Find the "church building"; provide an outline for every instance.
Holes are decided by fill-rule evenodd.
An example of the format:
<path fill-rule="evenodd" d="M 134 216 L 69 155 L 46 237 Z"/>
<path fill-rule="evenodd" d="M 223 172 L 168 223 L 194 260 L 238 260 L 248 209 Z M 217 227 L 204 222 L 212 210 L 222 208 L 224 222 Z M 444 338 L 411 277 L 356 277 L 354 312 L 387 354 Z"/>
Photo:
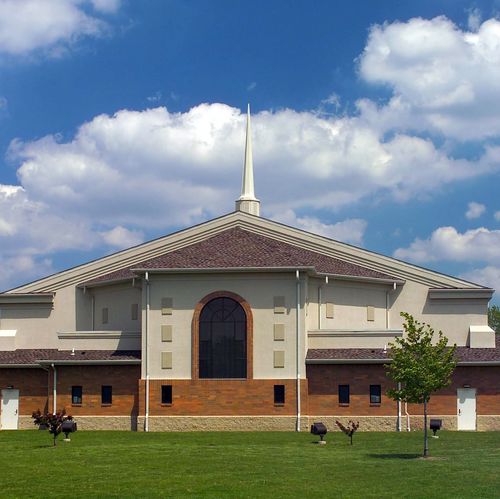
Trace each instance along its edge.
<path fill-rule="evenodd" d="M 64 409 L 76 419 L 79 429 L 112 429 L 145 431 L 206 430 L 307 430 L 312 421 L 322 421 L 333 431 L 335 419 L 360 421 L 360 429 L 393 431 L 422 428 L 421 406 L 394 402 L 385 395 L 392 385 L 383 366 L 390 361 L 390 343 L 403 335 L 401 311 L 406 312 L 442 331 L 457 348 L 458 364 L 450 385 L 430 398 L 429 415 L 443 420 L 444 430 L 500 430 L 500 341 L 488 324 L 487 309 L 494 290 L 262 218 L 254 191 L 250 120 L 248 113 L 242 193 L 232 213 L 47 277 L 0 294 L 0 429 L 33 428 L 31 413 L 37 409 L 53 412 Z"/>

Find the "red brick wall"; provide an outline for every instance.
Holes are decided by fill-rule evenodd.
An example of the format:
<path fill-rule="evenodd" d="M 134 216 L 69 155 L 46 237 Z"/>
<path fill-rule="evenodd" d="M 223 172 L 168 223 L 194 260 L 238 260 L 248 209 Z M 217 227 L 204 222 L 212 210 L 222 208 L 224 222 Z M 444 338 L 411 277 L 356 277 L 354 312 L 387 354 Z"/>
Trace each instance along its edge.
<path fill-rule="evenodd" d="M 57 409 L 65 408 L 67 412 L 73 415 L 116 416 L 122 416 L 137 415 L 138 407 L 138 391 L 137 382 L 140 377 L 140 366 L 136 365 L 118 366 L 108 365 L 110 366 L 57 366 Z M 101 385 L 112 385 L 112 405 L 104 407 L 101 403 Z M 74 406 L 71 402 L 71 390 L 73 385 L 82 386 L 83 394 L 81 406 Z"/>
<path fill-rule="evenodd" d="M 30 368 L 0 368 L 0 389 L 6 388 L 10 386 L 19 390 L 19 415 L 30 415 L 39 408 L 42 412 L 48 409 L 47 403 L 48 385 L 48 374 L 44 369 Z"/>
<path fill-rule="evenodd" d="M 395 402 L 387 398 L 385 394 L 392 384 L 385 375 L 385 368 L 381 365 L 307 365 L 307 371 L 310 415 L 326 415 L 330 414 L 352 416 L 358 416 L 396 415 L 397 407 Z M 452 378 L 452 384 L 432 396 L 428 407 L 429 413 L 444 415 L 457 415 L 457 389 L 467 385 L 476 389 L 477 415 L 489 415 L 500 414 L 500 368 L 491 366 L 486 367 L 457 367 Z M 369 398 L 369 384 L 380 384 L 382 389 L 382 401 L 380 406 L 371 406 Z M 338 404 L 338 384 L 350 384 L 350 404 L 344 408 Z M 411 415 L 421 414 L 423 409 L 420 405 L 410 405 L 408 410 Z"/>
<path fill-rule="evenodd" d="M 260 380 L 150 380 L 150 415 L 279 415 L 296 415 L 296 380 L 292 379 Z M 173 397 L 173 402 L 171 406 L 161 405 L 161 385 L 172 385 Z M 281 407 L 274 404 L 274 384 L 285 384 L 285 404 Z M 145 398 L 145 381 L 141 379 L 139 383 L 140 401 L 140 414 L 144 414 Z M 307 397 L 307 385 L 304 381 L 301 387 L 303 404 Z M 306 412 L 308 406 L 303 406 L 302 413 Z"/>

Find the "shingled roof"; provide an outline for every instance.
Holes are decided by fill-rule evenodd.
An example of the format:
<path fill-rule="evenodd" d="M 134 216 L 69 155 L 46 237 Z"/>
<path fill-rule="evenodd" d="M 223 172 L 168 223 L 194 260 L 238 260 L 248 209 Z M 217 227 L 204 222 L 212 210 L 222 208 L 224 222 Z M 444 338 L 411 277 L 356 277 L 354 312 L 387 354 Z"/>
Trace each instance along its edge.
<path fill-rule="evenodd" d="M 111 361 L 122 362 L 135 362 L 139 363 L 141 359 L 141 351 L 127 351 L 123 350 L 119 351 L 107 350 L 76 350 L 73 355 L 73 351 L 62 351 L 55 349 L 19 349 L 12 351 L 0 351 L 0 365 L 37 365 L 45 363 L 49 361 L 60 362 L 82 363 L 89 362 L 96 363 L 103 362 L 107 363 Z"/>
<path fill-rule="evenodd" d="M 204 240 L 185 247 L 102 276 L 85 283 L 90 284 L 106 281 L 132 278 L 137 275 L 131 269 L 210 269 L 233 268 L 276 268 L 309 267 L 314 268 L 316 272 L 333 275 L 395 280 L 394 277 L 374 270 L 308 250 L 249 231 L 237 227 L 229 229 Z"/>
<path fill-rule="evenodd" d="M 390 350 L 385 351 L 382 349 L 369 349 L 353 348 L 351 349 L 309 349 L 306 358 L 306 363 L 321 363 L 323 362 L 342 363 L 342 361 L 360 363 L 364 361 L 368 363 L 382 363 L 390 361 Z M 496 334 L 496 348 L 472 348 L 463 346 L 457 347 L 456 356 L 458 363 L 491 362 L 500 362 L 500 335 Z"/>

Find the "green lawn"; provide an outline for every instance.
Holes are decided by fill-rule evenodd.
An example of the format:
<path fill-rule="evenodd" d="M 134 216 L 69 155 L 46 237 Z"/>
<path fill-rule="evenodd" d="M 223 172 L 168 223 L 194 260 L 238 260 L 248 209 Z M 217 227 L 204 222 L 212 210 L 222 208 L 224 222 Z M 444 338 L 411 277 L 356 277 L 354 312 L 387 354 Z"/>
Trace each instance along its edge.
<path fill-rule="evenodd" d="M 95 496 L 140 497 L 297 497 L 305 498 L 316 497 L 408 497 L 461 498 L 500 497 L 500 432 L 486 433 L 468 433 L 440 432 L 440 439 L 430 439 L 430 459 L 421 459 L 422 433 L 356 433 L 352 448 L 347 437 L 338 432 L 327 434 L 327 445 L 321 446 L 312 443 L 317 438 L 307 433 L 189 433 L 76 432 L 70 443 L 63 442 L 61 436 L 55 449 L 49 433 L 40 431 L 2 431 L 0 435 L 0 497 L 76 497 Z"/>

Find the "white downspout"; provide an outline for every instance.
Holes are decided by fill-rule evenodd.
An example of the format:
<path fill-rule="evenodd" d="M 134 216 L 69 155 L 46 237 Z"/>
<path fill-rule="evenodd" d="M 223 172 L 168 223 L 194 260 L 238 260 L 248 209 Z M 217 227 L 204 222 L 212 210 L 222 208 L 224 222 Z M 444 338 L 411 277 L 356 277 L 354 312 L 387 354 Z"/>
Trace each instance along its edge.
<path fill-rule="evenodd" d="M 150 301 L 150 289 L 149 274 L 147 271 L 145 275 L 146 287 L 146 307 L 145 330 L 145 365 L 146 373 L 145 402 L 145 421 L 144 428 L 145 432 L 149 432 L 149 408 L 150 390 L 149 367 L 149 323 Z"/>
<path fill-rule="evenodd" d="M 91 307 L 92 308 L 91 312 L 92 330 L 93 332 L 95 329 L 95 295 L 92 295 L 91 302 L 92 302 Z"/>
<path fill-rule="evenodd" d="M 300 433 L 301 403 L 301 399 L 300 394 L 301 390 L 300 359 L 300 292 L 301 294 L 300 285 L 300 274 L 299 270 L 296 270 L 296 375 L 297 379 L 296 390 L 297 410 L 296 431 Z"/>
<path fill-rule="evenodd" d="M 406 430 L 409 432 L 411 431 L 410 424 L 410 416 L 407 410 L 407 402 L 405 402 L 405 409 L 404 407 L 406 417 L 407 419 L 407 426 Z"/>
<path fill-rule="evenodd" d="M 325 276 L 325 283 L 318 286 L 318 330 L 322 330 L 322 294 L 323 286 L 324 286 L 328 285 L 329 281 L 329 280 L 328 276 Z"/>
<path fill-rule="evenodd" d="M 318 287 L 318 330 L 321 330 L 322 326 L 322 312 L 321 308 L 322 300 L 322 285 L 321 283 Z"/>
<path fill-rule="evenodd" d="M 55 366 L 53 362 L 51 366 L 53 370 L 53 413 L 54 415 L 57 411 L 57 371 Z"/>
<path fill-rule="evenodd" d="M 401 422 L 401 402 L 399 398 L 397 401 L 397 431 L 400 432 L 401 432 L 402 427 Z M 401 384 L 399 381 L 398 386 L 398 390 L 401 390 Z"/>

